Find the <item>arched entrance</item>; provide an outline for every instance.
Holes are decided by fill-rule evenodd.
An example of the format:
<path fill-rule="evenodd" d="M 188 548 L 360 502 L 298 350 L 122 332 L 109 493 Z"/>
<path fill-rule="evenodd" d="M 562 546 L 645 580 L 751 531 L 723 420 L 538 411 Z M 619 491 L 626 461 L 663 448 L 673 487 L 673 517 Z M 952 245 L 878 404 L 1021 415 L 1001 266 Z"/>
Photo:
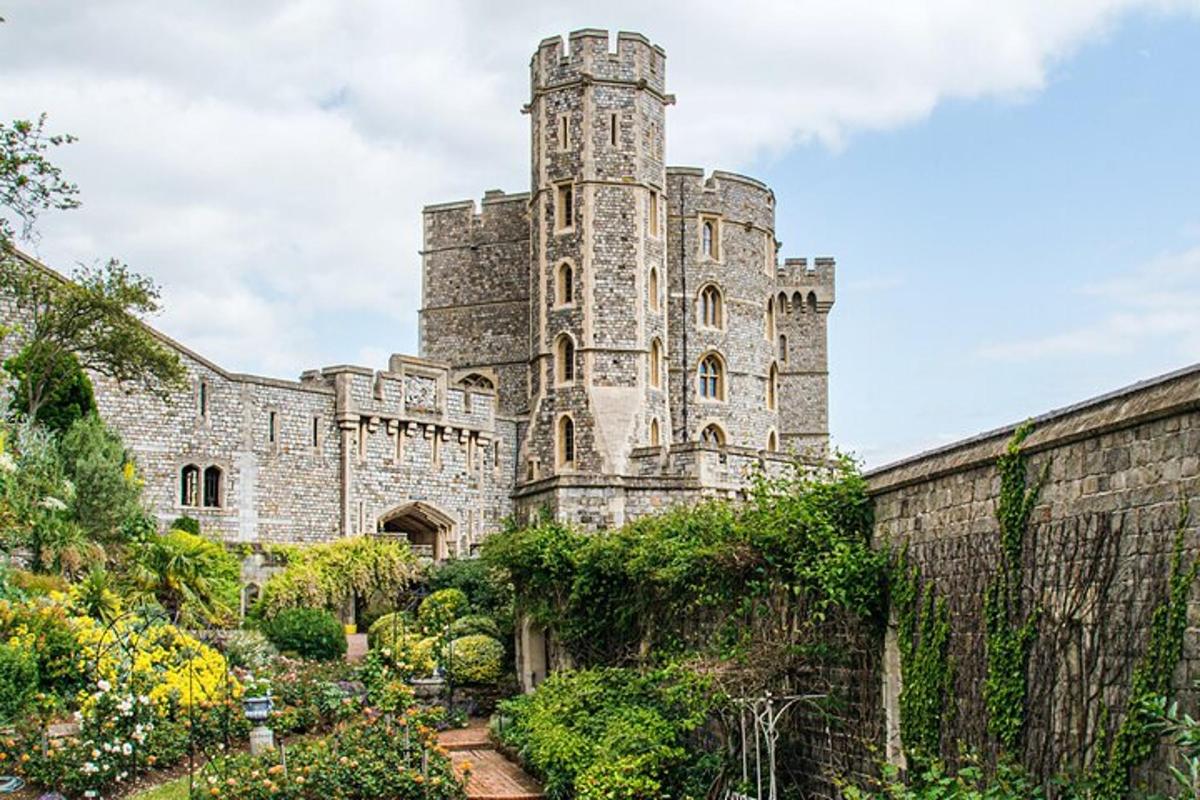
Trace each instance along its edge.
<path fill-rule="evenodd" d="M 448 543 L 456 523 L 454 519 L 435 506 L 421 501 L 413 501 L 396 506 L 379 518 L 377 529 L 382 534 L 390 534 L 407 540 L 411 545 L 416 555 L 428 557 L 438 561 L 446 559 L 449 555 Z"/>

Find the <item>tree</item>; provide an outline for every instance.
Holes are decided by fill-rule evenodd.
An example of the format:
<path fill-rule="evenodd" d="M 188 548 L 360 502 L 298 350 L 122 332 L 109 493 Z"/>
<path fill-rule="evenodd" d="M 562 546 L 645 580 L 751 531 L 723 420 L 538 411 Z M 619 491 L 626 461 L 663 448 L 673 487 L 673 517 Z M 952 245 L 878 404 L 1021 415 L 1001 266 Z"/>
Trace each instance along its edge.
<path fill-rule="evenodd" d="M 78 361 L 71 353 L 44 354 L 46 349 L 27 345 L 18 354 L 4 362 L 4 369 L 15 381 L 10 409 L 20 417 L 33 420 L 44 427 L 62 435 L 76 422 L 94 411 L 96 407 L 92 383 L 79 365 Z M 29 375 L 49 374 L 49 390 L 34 419 L 29 415 L 27 404 L 30 392 L 27 384 Z"/>
<path fill-rule="evenodd" d="M 39 211 L 51 209 L 65 210 L 78 207 L 78 187 L 63 179 L 59 168 L 53 165 L 44 155 L 50 148 L 76 141 L 71 135 L 49 135 L 45 133 L 45 114 L 35 120 L 16 120 L 10 124 L 0 123 L 0 207 L 16 218 L 17 225 L 10 219 L 0 215 L 0 249 L 10 249 L 12 240 L 18 236 L 27 239 L 32 237 Z"/>
<path fill-rule="evenodd" d="M 5 290 L 26 318 L 20 333 L 38 357 L 30 359 L 22 379 L 25 395 L 20 402 L 30 418 L 36 419 L 42 405 L 59 389 L 54 380 L 64 357 L 73 356 L 82 368 L 111 378 L 120 383 L 134 383 L 164 399 L 184 384 L 185 371 L 178 357 L 138 318 L 159 311 L 159 291 L 153 282 L 113 259 L 101 268 L 80 268 L 69 281 L 12 251 L 0 264 L 0 290 Z"/>
<path fill-rule="evenodd" d="M 227 622 L 236 610 L 240 572 L 239 560 L 219 543 L 183 531 L 173 530 L 144 544 L 130 570 L 132 581 L 141 592 L 158 602 L 175 623 L 182 622 L 189 625 Z"/>
<path fill-rule="evenodd" d="M 74 486 L 74 495 L 71 503 L 75 518 L 90 538 L 102 542 L 111 542 L 118 539 L 126 521 L 141 511 L 141 481 L 120 437 L 94 413 L 74 423 L 61 439 L 59 445 L 65 475 Z"/>

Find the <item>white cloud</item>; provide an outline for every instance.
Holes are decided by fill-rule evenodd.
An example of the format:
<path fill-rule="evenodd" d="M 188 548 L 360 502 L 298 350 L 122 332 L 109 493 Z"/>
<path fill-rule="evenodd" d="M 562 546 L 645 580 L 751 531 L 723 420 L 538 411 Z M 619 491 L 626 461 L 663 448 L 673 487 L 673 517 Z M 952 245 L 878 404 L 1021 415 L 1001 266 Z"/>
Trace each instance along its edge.
<path fill-rule="evenodd" d="M 479 196 L 485 188 L 525 189 L 528 120 L 517 112 L 527 98 L 527 63 L 540 38 L 591 24 L 640 30 L 668 49 L 668 85 L 680 100 L 669 114 L 670 161 L 736 170 L 809 140 L 840 148 L 855 131 L 891 128 L 921 120 L 946 99 L 1028 95 L 1045 85 L 1049 67 L 1108 31 L 1131 9 L 1196 10 L 1197 3 L 1115 0 L 843 2 L 701 2 L 680 13 L 676 4 L 613 0 L 601 11 L 584 2 L 518 3 L 302 0 L 279 2 L 115 0 L 107 3 L 26 0 L 9 4 L 0 31 L 0 119 L 50 112 L 52 128 L 74 132 L 81 141 L 55 156 L 83 189 L 84 209 L 45 218 L 39 253 L 60 267 L 116 254 L 163 283 L 167 293 L 163 329 L 232 368 L 294 374 L 312 365 L 414 345 L 419 291 L 419 209 L 424 203 Z M 386 323 L 340 329 L 367 314 Z"/>
<path fill-rule="evenodd" d="M 1182 252 L 1166 255 L 1141 266 L 1128 274 L 1084 287 L 1081 294 L 1092 299 L 1098 321 L 1045 336 L 991 345 L 980 350 L 984 357 L 1008 361 L 1057 358 L 1130 355 L 1154 349 L 1174 352 L 1185 361 L 1200 360 L 1200 246 Z"/>

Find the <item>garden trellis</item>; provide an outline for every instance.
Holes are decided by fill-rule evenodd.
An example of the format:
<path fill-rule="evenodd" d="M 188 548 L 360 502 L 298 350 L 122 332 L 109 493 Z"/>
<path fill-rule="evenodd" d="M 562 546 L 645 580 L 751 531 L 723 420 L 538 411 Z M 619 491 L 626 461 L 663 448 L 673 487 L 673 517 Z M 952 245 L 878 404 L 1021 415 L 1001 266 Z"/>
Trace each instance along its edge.
<path fill-rule="evenodd" d="M 756 697 L 735 698 L 731 701 L 739 710 L 741 787 L 751 786 L 751 772 L 753 772 L 754 800 L 777 800 L 776 747 L 779 736 L 778 724 L 791 708 L 800 702 L 814 702 L 827 698 L 825 694 L 786 695 L 778 696 L 769 691 Z M 739 792 L 729 792 L 726 797 L 730 800 L 750 800 L 750 796 Z M 753 769 L 751 769 L 751 746 L 753 750 Z M 764 778 L 768 791 L 764 795 Z"/>

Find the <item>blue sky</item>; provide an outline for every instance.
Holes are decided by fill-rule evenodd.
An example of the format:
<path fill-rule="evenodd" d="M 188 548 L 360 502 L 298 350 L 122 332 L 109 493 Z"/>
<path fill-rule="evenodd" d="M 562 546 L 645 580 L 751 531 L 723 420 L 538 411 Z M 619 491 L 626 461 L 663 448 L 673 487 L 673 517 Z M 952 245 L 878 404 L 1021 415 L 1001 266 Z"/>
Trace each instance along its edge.
<path fill-rule="evenodd" d="M 777 190 L 785 249 L 838 256 L 838 300 L 830 321 L 831 425 L 836 440 L 877 464 L 906 453 L 1017 420 L 1200 360 L 1200 107 L 1200 23 L 1139 15 L 1050 71 L 1045 90 L 1025 96 L 947 102 L 923 122 L 890 131 L 851 136 L 840 151 L 813 144 L 757 168 Z M 1184 315 L 1159 331 L 1154 316 Z M 1176 292 L 1175 302 L 1153 303 L 1158 291 Z M 1116 321 L 1128 313 L 1144 319 L 1126 326 Z"/>
<path fill-rule="evenodd" d="M 784 255 L 838 258 L 838 298 L 830 324 L 831 424 L 834 442 L 875 465 L 1200 360 L 1200 3 L 1195 0 L 904 0 L 883 4 L 870 0 L 697 0 L 683 16 L 672 3 L 612 0 L 601 9 L 583 0 L 497 4 L 476 0 L 260 0 L 181 0 L 168 4 L 129 0 L 83 5 L 66 0 L 13 0 L 0 27 L 0 119 L 50 113 L 51 129 L 74 132 L 80 141 L 55 156 L 83 191 L 83 209 L 46 217 L 30 251 L 62 269 L 116 255 L 162 284 L 167 310 L 154 324 L 230 369 L 290 377 L 317 365 L 352 362 L 382 368 L 389 353 L 416 351 L 421 205 L 527 188 L 527 64 L 539 38 L 586 26 L 639 30 L 668 50 L 668 87 L 679 96 L 668 120 L 668 161 L 750 173 L 774 186 Z"/>

